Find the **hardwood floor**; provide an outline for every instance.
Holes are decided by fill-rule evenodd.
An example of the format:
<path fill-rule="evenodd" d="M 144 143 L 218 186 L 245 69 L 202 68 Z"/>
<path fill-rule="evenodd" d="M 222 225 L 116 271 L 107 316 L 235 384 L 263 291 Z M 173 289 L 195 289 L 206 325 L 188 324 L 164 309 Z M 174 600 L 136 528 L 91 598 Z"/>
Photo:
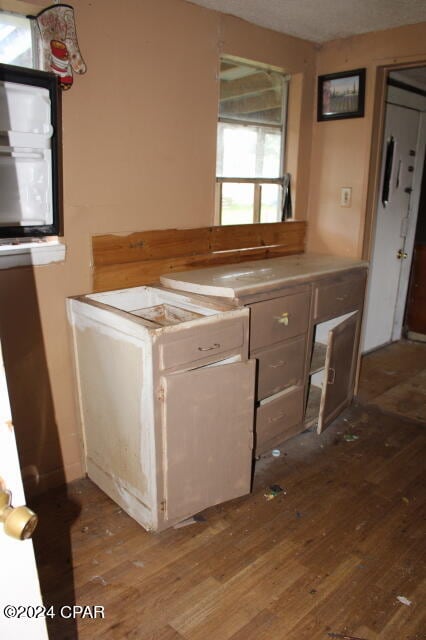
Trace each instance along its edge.
<path fill-rule="evenodd" d="M 77 481 L 65 491 L 50 492 L 36 501 L 41 523 L 35 541 L 45 604 L 104 605 L 105 619 L 60 620 L 58 616 L 50 622 L 51 639 L 221 640 L 321 640 L 331 638 L 360 638 L 364 640 L 422 640 L 426 639 L 424 545 L 426 493 L 424 471 L 426 448 L 425 415 L 420 406 L 415 418 L 409 402 L 401 403 L 401 386 L 417 375 L 424 381 L 426 346 L 403 343 L 369 355 L 363 362 L 359 399 L 320 437 L 309 431 L 282 445 L 280 458 L 265 457 L 259 462 L 252 495 L 204 511 L 205 522 L 158 534 L 148 534 L 88 480 Z M 272 483 L 284 489 L 268 501 L 264 494 Z M 392 404 L 392 388 L 398 399 Z"/>

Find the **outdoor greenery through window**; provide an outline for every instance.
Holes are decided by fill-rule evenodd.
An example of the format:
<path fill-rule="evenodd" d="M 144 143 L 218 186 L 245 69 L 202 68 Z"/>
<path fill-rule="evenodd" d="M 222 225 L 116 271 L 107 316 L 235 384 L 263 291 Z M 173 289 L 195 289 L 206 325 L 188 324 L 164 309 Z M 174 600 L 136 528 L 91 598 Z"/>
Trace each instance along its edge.
<path fill-rule="evenodd" d="M 31 20 L 24 16 L 0 11 L 0 63 L 17 66 L 30 68 L 34 68 L 33 41 Z"/>
<path fill-rule="evenodd" d="M 242 63 L 229 58 L 222 58 L 220 68 L 220 94 L 217 151 L 217 212 L 218 222 L 223 225 L 262 222 L 276 222 L 282 220 L 283 194 L 283 151 L 288 79 L 282 74 L 248 63 Z"/>

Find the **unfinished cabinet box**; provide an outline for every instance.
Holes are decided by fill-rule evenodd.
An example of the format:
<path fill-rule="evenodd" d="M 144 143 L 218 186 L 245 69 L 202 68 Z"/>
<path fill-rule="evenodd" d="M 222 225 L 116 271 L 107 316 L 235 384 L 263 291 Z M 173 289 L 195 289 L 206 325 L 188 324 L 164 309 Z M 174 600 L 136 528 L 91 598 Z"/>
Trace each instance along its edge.
<path fill-rule="evenodd" d="M 155 287 L 138 287 L 68 299 L 69 318 L 72 326 L 82 425 L 88 476 L 129 514 L 148 530 L 160 531 L 210 506 L 249 493 L 251 486 L 255 361 L 248 360 L 249 310 L 218 302 L 213 302 Z"/>
<path fill-rule="evenodd" d="M 235 304 L 248 306 L 250 310 L 250 357 L 257 360 L 255 439 L 255 453 L 262 454 L 303 430 L 316 424 L 319 433 L 335 418 L 352 399 L 357 361 L 359 338 L 366 280 L 366 263 L 337 257 L 304 254 L 173 274 L 161 277 L 163 284 L 183 290 L 206 294 L 213 292 L 233 299 Z"/>

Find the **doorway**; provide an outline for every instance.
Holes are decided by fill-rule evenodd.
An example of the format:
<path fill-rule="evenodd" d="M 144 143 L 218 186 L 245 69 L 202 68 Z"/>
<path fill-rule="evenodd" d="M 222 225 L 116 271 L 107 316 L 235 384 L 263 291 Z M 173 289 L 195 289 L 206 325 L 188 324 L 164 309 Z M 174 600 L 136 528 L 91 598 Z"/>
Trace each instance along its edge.
<path fill-rule="evenodd" d="M 371 255 L 362 347 L 363 353 L 401 339 L 413 250 L 423 170 L 426 141 L 426 66 L 389 72 L 387 79 L 387 89 L 385 99 L 385 123 L 381 154 L 382 159 L 379 190 Z"/>

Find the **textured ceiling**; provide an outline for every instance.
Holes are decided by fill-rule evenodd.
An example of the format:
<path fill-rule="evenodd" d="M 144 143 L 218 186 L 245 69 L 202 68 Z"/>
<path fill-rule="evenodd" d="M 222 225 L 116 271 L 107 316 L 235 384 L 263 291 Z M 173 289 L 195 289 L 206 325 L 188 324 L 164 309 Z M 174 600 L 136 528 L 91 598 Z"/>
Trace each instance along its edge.
<path fill-rule="evenodd" d="M 237 16 L 258 25 L 315 42 L 320 43 L 357 34 L 426 21 L 426 0 L 189 0 L 193 3 L 212 9 Z"/>

